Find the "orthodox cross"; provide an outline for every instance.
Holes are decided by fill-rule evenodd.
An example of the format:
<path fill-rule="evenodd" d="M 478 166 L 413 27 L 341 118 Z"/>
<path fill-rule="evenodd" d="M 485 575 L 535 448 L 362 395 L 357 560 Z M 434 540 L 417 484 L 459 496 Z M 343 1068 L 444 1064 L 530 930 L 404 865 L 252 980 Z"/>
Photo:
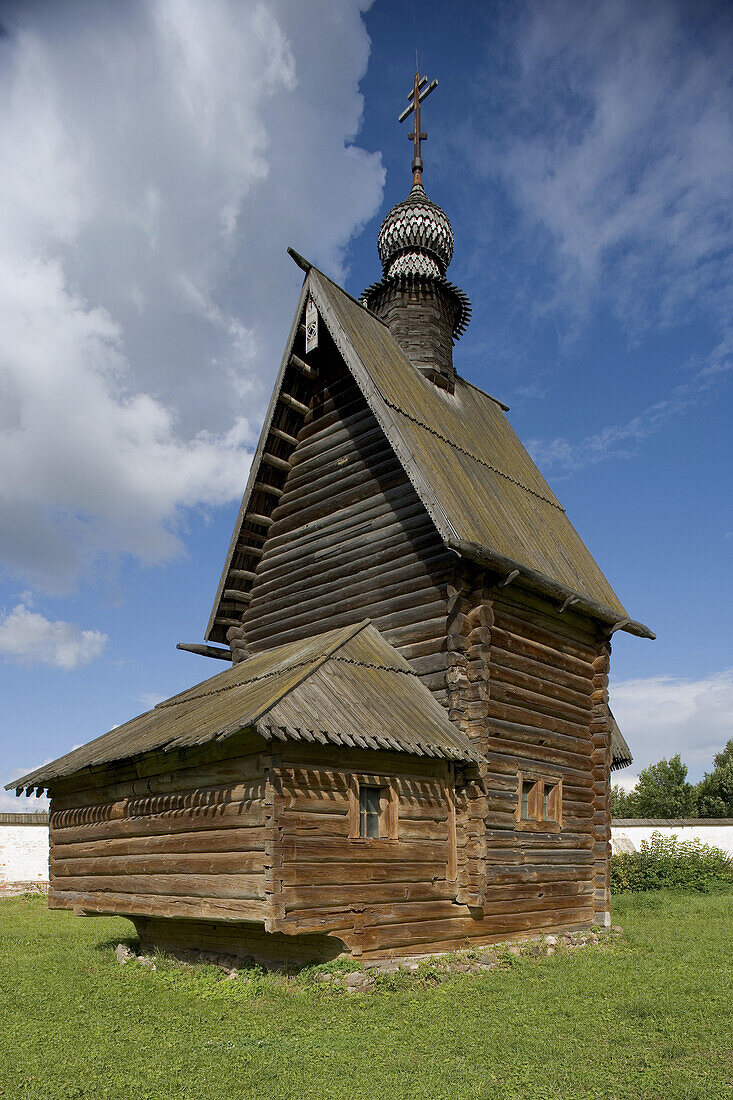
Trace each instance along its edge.
<path fill-rule="evenodd" d="M 408 95 L 408 100 L 412 100 L 409 106 L 399 117 L 399 122 L 403 121 L 414 111 L 414 131 L 408 134 L 408 139 L 414 142 L 414 152 L 412 165 L 413 177 L 413 184 L 422 184 L 422 175 L 423 163 L 421 155 L 421 142 L 427 140 L 428 134 L 421 130 L 421 103 L 438 85 L 437 78 L 428 84 L 427 78 L 416 71 L 412 90 Z"/>

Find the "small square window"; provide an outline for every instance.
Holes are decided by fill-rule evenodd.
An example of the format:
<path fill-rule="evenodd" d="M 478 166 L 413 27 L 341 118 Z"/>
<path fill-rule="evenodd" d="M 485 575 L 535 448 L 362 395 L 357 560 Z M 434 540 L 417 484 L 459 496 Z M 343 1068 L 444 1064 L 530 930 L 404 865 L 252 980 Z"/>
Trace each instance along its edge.
<path fill-rule="evenodd" d="M 366 839 L 397 840 L 399 829 L 399 811 L 397 785 L 391 780 L 386 778 L 383 783 L 380 776 L 364 776 L 364 781 L 359 777 L 353 776 L 348 779 L 348 834 L 350 839 Z"/>
<path fill-rule="evenodd" d="M 518 824 L 538 825 L 545 822 L 561 825 L 562 799 L 562 781 L 528 778 L 519 775 L 519 793 L 516 817 Z"/>
<path fill-rule="evenodd" d="M 360 822 L 359 836 L 363 838 L 378 838 L 380 834 L 381 787 L 360 786 L 359 793 L 359 800 Z"/>

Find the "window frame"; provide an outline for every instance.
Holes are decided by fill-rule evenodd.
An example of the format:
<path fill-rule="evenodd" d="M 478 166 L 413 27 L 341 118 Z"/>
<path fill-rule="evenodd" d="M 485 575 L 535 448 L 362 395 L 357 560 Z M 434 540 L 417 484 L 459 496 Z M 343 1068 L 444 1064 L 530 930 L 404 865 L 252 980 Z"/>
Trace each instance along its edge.
<path fill-rule="evenodd" d="M 348 835 L 350 840 L 357 841 L 361 844 L 375 844 L 386 840 L 391 841 L 399 839 L 399 820 L 397 791 L 393 779 L 383 775 L 365 774 L 349 775 L 349 788 Z M 379 835 L 375 837 L 366 837 L 361 835 L 361 820 L 360 791 L 366 787 L 380 789 L 380 799 L 378 829 Z"/>
<path fill-rule="evenodd" d="M 362 784 L 359 787 L 359 839 L 380 839 L 383 813 L 383 787 Z M 368 794 L 375 794 L 376 807 L 370 807 Z M 376 818 L 376 833 L 370 833 L 370 825 L 374 824 Z"/>
<path fill-rule="evenodd" d="M 563 825 L 563 805 L 562 778 L 530 771 L 518 772 L 517 803 L 515 814 L 515 822 L 516 828 L 529 831 L 560 832 Z M 527 801 L 528 818 L 522 816 L 525 785 L 529 786 Z M 545 802 L 550 816 L 544 817 Z"/>

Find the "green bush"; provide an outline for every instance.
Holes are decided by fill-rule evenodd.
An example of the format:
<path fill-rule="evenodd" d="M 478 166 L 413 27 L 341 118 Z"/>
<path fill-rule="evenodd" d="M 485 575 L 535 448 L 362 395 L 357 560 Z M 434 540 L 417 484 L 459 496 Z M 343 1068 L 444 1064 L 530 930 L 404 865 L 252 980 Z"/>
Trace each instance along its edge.
<path fill-rule="evenodd" d="M 613 854 L 611 861 L 611 888 L 614 892 L 655 890 L 669 888 L 688 891 L 709 892 L 733 886 L 733 860 L 724 851 L 696 840 L 682 842 L 675 836 L 665 837 L 655 831 L 649 841 L 642 841 L 640 852 Z"/>

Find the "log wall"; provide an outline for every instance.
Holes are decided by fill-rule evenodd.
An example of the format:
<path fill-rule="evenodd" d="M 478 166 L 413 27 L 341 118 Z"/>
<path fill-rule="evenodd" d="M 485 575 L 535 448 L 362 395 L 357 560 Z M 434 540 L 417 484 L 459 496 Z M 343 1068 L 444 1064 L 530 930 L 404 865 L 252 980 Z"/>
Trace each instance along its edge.
<path fill-rule="evenodd" d="M 569 782 L 567 769 L 548 764 L 539 750 L 531 754 L 536 766 L 567 783 L 566 830 L 523 830 L 515 828 L 517 764 L 494 753 L 481 777 L 469 772 L 456 774 L 443 763 L 386 753 L 327 750 L 295 743 L 282 746 L 282 757 L 273 758 L 275 833 L 272 930 L 292 935 L 333 936 L 357 957 L 403 956 L 458 949 L 469 941 L 480 944 L 588 926 L 594 915 L 594 867 L 590 778 L 581 783 L 581 807 L 576 810 L 576 784 Z M 355 839 L 350 818 L 354 782 L 391 787 L 397 799 L 396 838 Z M 475 856 L 478 843 L 485 845 L 485 860 Z M 502 815 L 510 804 L 511 823 Z M 522 753 L 522 763 L 526 769 L 530 755 Z"/>
<path fill-rule="evenodd" d="M 464 813 L 467 841 L 459 871 L 459 899 L 481 909 L 511 890 L 517 915 L 524 913 L 539 929 L 546 923 L 607 923 L 610 737 L 607 694 L 608 644 L 600 640 L 591 621 L 569 610 L 560 615 L 551 603 L 517 588 L 500 589 L 492 578 L 463 565 L 450 589 L 448 646 L 450 651 L 450 716 L 486 752 L 486 763 L 472 792 L 467 790 Z M 562 782 L 562 824 L 517 822 L 520 776 Z"/>
<path fill-rule="evenodd" d="M 294 743 L 282 746 L 282 757 L 273 763 L 277 829 L 275 845 L 274 929 L 292 934 L 327 933 L 340 939 L 352 954 L 366 957 L 388 951 L 418 951 L 421 941 L 431 941 L 456 915 L 454 871 L 456 837 L 453 829 L 449 767 L 445 762 L 391 753 L 322 749 Z M 393 837 L 358 838 L 358 783 L 389 788 L 395 811 Z"/>
<path fill-rule="evenodd" d="M 267 915 L 271 840 L 271 793 L 263 740 L 240 735 L 223 746 L 212 746 L 179 754 L 154 754 L 69 781 L 58 783 L 52 794 L 50 821 L 50 907 L 87 912 L 265 921 Z"/>
<path fill-rule="evenodd" d="M 412 664 L 427 686 L 444 698 L 447 661 L 445 642 L 446 589 L 455 557 L 446 551 L 429 517 L 353 379 L 335 355 L 323 354 L 318 378 L 293 453 L 256 570 L 240 632 L 232 631 L 233 656 L 264 649 L 370 617 L 376 627 Z"/>

